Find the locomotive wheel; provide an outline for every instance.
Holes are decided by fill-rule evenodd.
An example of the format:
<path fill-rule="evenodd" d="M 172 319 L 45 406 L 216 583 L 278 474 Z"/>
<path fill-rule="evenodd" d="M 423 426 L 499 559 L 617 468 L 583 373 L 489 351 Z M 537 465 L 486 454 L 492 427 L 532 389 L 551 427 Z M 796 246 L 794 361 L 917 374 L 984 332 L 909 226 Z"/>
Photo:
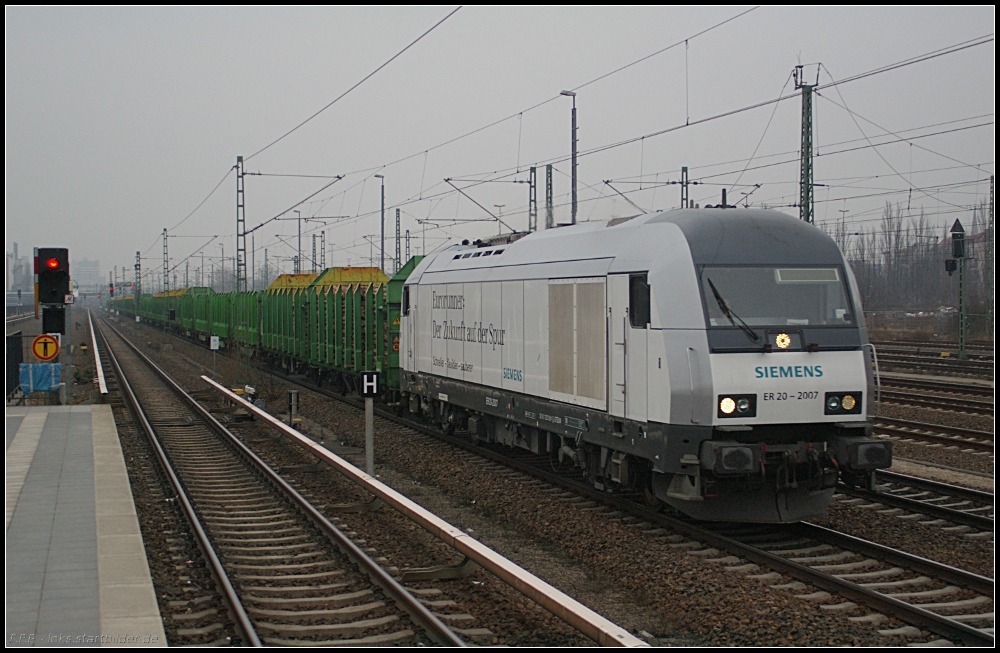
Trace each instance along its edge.
<path fill-rule="evenodd" d="M 657 497 L 656 497 L 648 483 L 643 483 L 643 496 L 645 504 L 650 508 L 658 512 L 662 511 L 664 507 L 663 502 Z"/>

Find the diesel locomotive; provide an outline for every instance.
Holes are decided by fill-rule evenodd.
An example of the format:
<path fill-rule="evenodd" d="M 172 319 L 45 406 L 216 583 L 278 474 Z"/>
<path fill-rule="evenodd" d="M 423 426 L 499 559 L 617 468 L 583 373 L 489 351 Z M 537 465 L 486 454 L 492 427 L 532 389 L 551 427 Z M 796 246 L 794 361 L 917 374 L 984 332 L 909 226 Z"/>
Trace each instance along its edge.
<path fill-rule="evenodd" d="M 265 292 L 220 295 L 179 290 L 174 296 L 142 297 L 142 318 L 202 339 L 214 334 L 248 348 L 272 363 L 349 389 L 361 370 L 382 369 L 396 408 L 419 414 L 476 441 L 516 446 L 550 458 L 553 465 L 575 468 L 599 488 L 641 492 L 651 504 L 666 504 L 697 519 L 748 522 L 791 522 L 825 514 L 838 481 L 870 487 L 875 470 L 891 466 L 891 444 L 871 437 L 872 367 L 864 316 L 851 269 L 833 240 L 817 228 L 777 211 L 724 208 L 676 210 L 463 243 L 411 261 L 390 280 L 376 270 L 331 269 L 320 275 L 285 276 Z M 135 312 L 133 300 L 115 300 L 122 312 Z"/>

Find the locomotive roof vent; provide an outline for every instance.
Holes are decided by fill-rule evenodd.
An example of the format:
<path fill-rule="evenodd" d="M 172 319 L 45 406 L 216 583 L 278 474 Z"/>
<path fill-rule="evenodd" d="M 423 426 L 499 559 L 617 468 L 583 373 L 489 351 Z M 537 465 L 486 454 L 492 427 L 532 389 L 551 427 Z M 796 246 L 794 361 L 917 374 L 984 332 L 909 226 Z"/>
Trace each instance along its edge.
<path fill-rule="evenodd" d="M 513 232 L 511 233 L 503 234 L 481 239 L 475 241 L 474 245 L 478 247 L 487 247 L 505 244 L 510 244 L 530 234 L 527 232 Z"/>

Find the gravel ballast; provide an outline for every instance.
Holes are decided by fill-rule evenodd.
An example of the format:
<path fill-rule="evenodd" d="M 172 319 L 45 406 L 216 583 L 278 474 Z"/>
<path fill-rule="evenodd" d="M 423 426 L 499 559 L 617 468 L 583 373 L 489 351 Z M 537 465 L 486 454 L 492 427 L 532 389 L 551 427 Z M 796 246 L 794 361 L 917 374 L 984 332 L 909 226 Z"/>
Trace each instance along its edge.
<path fill-rule="evenodd" d="M 376 461 L 381 479 L 634 633 L 652 632 L 657 642 L 688 645 L 895 645 L 936 638 L 925 632 L 915 637 L 883 636 L 876 630 L 904 625 L 891 620 L 878 626 L 852 623 L 844 617 L 864 614 L 864 609 L 838 614 L 769 586 L 745 574 L 726 571 L 724 565 L 706 562 L 672 546 L 663 536 L 643 533 L 641 528 L 578 509 L 508 474 L 429 444 L 427 437 L 381 420 L 376 420 Z M 363 430 L 361 414 L 311 392 L 301 391 L 301 414 L 333 431 L 347 444 L 361 445 Z M 190 380 L 212 365 L 211 352 L 144 328 L 144 340 L 153 344 L 153 353 L 177 375 L 181 369 Z M 873 528 L 856 522 L 849 511 L 836 510 L 828 518 L 836 528 Z M 283 384 L 275 382 L 268 405 L 282 402 Z M 380 541 L 376 547 L 391 559 L 391 545 Z M 219 356 L 219 372 L 232 365 Z M 201 381 L 183 380 L 199 390 Z M 511 606 L 527 601 L 511 596 Z M 269 382 L 258 382 L 259 391 Z M 360 533 L 364 526 L 351 524 Z M 893 532 L 892 537 L 911 537 Z"/>

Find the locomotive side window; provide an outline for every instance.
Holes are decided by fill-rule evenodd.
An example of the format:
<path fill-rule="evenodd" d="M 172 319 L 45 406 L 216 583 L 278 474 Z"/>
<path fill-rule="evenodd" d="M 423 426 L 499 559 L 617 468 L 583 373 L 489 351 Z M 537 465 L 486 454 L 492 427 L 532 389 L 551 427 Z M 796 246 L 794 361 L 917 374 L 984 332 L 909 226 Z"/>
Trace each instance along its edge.
<path fill-rule="evenodd" d="M 629 283 L 629 310 L 630 322 L 632 327 L 642 329 L 647 328 L 650 323 L 650 288 L 648 284 L 646 274 L 635 274 L 630 276 Z"/>
<path fill-rule="evenodd" d="M 403 316 L 409 315 L 410 301 L 410 287 L 404 285 L 403 291 L 401 311 Z"/>

